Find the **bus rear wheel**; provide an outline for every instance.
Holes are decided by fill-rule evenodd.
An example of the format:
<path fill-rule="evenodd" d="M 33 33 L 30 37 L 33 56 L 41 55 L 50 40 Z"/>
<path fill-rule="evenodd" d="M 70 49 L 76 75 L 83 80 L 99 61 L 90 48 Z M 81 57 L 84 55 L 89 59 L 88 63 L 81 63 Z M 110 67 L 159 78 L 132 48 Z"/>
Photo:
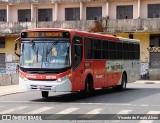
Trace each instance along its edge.
<path fill-rule="evenodd" d="M 47 91 L 41 91 L 42 97 L 44 98 L 48 98 L 49 92 Z"/>
<path fill-rule="evenodd" d="M 122 75 L 121 85 L 118 86 L 118 90 L 120 91 L 124 91 L 126 88 L 127 79 L 125 74 Z"/>
<path fill-rule="evenodd" d="M 115 87 L 114 89 L 118 91 L 124 91 L 126 88 L 127 78 L 125 74 L 123 74 L 122 77 L 121 84 Z"/>

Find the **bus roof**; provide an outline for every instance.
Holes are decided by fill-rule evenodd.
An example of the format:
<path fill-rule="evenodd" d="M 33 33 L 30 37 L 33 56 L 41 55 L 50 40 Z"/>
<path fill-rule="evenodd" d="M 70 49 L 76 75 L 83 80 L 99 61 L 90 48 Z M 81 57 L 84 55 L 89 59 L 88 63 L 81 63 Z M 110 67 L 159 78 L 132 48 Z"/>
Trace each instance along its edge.
<path fill-rule="evenodd" d="M 75 29 L 71 29 L 57 28 L 34 28 L 32 29 L 27 29 L 22 31 L 22 32 L 26 32 L 39 31 L 67 31 L 73 34 L 82 35 L 88 37 L 100 38 L 104 38 L 104 39 L 106 38 L 110 40 L 125 42 L 133 42 L 137 43 L 141 42 L 137 39 L 131 39 L 120 37 L 116 37 L 112 35 L 103 34 L 90 32 L 84 31 L 80 31 Z"/>
<path fill-rule="evenodd" d="M 32 28 L 34 29 L 30 29 L 22 30 L 22 32 L 26 32 L 39 31 L 67 31 L 73 34 L 81 35 L 89 37 L 92 36 L 90 37 L 101 38 L 106 38 L 112 40 L 114 39 L 116 41 L 120 40 L 116 37 L 112 35 L 102 34 L 98 33 L 94 33 L 85 31 L 80 31 L 75 29 L 71 29 L 57 28 Z"/>
<path fill-rule="evenodd" d="M 136 39 L 131 39 L 120 37 L 118 37 L 120 41 L 125 42 L 131 42 L 140 43 L 140 40 Z"/>

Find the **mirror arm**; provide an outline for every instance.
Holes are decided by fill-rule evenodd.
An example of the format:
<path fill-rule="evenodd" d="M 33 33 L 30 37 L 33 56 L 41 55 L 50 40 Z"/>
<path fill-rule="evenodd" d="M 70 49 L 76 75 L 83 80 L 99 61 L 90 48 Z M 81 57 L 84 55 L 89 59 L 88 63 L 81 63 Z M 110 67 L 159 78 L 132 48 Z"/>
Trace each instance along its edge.
<path fill-rule="evenodd" d="M 16 52 L 15 50 L 14 53 L 19 57 L 21 56 L 17 53 Z"/>

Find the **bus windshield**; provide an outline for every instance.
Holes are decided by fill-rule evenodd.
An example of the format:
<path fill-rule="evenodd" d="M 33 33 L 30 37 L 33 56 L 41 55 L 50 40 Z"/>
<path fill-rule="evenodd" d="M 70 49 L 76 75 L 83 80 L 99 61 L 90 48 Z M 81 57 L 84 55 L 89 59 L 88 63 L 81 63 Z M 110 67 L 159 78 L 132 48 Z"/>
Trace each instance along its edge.
<path fill-rule="evenodd" d="M 26 68 L 45 68 L 56 69 L 69 67 L 71 64 L 70 49 L 70 45 L 69 41 L 61 41 L 57 40 L 58 41 L 32 41 L 26 42 L 28 41 L 22 41 L 21 46 L 21 53 L 20 62 L 20 66 Z"/>

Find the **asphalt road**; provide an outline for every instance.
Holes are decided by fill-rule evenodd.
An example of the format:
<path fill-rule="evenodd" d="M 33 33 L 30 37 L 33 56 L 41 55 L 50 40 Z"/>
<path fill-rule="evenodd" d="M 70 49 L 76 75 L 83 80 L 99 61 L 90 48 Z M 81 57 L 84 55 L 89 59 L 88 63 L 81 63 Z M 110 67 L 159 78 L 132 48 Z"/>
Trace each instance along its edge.
<path fill-rule="evenodd" d="M 91 92 L 89 98 L 82 98 L 80 93 L 50 93 L 49 98 L 45 99 L 41 97 L 41 92 L 27 92 L 8 95 L 0 97 L 0 114 L 37 114 L 35 115 L 42 114 L 59 114 L 54 116 L 50 116 L 52 120 L 55 116 L 55 118 L 60 117 L 60 121 L 56 119 L 55 122 L 65 122 L 61 120 L 61 114 L 65 114 L 72 118 L 70 120 L 64 121 L 66 122 L 79 123 L 84 122 L 82 123 L 88 122 L 86 123 L 99 122 L 107 123 L 110 122 L 120 122 L 125 123 L 131 122 L 136 123 L 134 122 L 141 123 L 156 123 L 160 122 L 160 120 L 155 120 L 158 115 L 153 115 L 153 119 L 149 120 L 122 120 L 118 119 L 114 120 L 105 120 L 106 117 L 110 117 L 114 118 L 114 114 L 116 118 L 118 118 L 117 114 L 125 114 L 122 118 L 129 118 L 128 115 L 135 116 L 142 114 L 143 117 L 147 114 L 160 114 L 160 84 L 149 84 L 133 83 L 127 85 L 127 89 L 122 92 L 117 92 L 112 89 L 97 90 L 93 92 Z M 101 115 L 97 121 L 93 120 L 85 120 L 94 118 L 100 114 L 105 114 Z M 74 119 L 73 117 L 80 117 L 79 120 Z M 73 115 L 67 115 L 71 113 Z M 48 120 L 47 122 L 52 122 Z"/>

